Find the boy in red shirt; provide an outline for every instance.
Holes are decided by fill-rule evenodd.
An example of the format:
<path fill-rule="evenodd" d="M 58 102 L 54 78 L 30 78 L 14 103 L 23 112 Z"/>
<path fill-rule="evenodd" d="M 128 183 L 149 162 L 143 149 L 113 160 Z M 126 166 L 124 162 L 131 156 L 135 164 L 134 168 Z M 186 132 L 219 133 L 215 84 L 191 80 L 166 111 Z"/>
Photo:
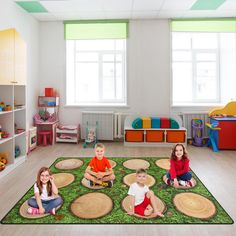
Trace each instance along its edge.
<path fill-rule="evenodd" d="M 104 155 L 105 149 L 104 145 L 101 143 L 97 143 L 95 147 L 95 157 L 93 157 L 85 171 L 84 177 L 89 180 L 90 184 L 90 186 L 93 186 L 97 184 L 102 186 L 105 187 L 112 187 L 113 185 L 113 181 L 115 178 L 115 176 L 111 166 L 108 160 Z"/>

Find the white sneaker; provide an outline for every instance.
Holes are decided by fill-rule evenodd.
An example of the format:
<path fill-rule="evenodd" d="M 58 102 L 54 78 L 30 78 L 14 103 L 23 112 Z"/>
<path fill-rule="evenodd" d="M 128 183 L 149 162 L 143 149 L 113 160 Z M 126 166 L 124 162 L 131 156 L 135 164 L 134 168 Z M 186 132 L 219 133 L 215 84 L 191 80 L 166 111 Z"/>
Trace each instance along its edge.
<path fill-rule="evenodd" d="M 177 181 L 179 182 L 179 185 L 184 186 L 186 186 L 186 184 L 187 186 L 186 181 L 181 180 Z"/>

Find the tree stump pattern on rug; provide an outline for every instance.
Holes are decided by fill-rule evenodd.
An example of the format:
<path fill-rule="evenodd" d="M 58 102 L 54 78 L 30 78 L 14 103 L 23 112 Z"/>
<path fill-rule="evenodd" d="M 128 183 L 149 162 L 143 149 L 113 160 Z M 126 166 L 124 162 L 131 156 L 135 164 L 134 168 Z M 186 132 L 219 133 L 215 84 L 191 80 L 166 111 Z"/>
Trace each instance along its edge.
<path fill-rule="evenodd" d="M 136 182 L 136 173 L 132 173 L 127 175 L 123 178 L 123 182 L 127 185 L 130 186 L 132 184 Z M 156 182 L 154 177 L 148 174 L 147 175 L 147 176 L 145 184 L 146 185 L 149 187 L 152 187 L 155 183 Z"/>
<path fill-rule="evenodd" d="M 146 169 L 148 169 L 150 165 L 148 161 L 141 159 L 132 159 L 125 161 L 123 164 L 123 166 L 127 168 L 132 170 L 136 170 L 141 168 Z"/>
<path fill-rule="evenodd" d="M 179 185 L 177 189 L 190 189 L 195 187 L 197 183 L 195 179 L 193 177 L 191 180 L 193 185 L 191 187 L 189 186 L 183 186 Z M 163 177 L 163 180 L 165 183 L 166 184 L 169 186 L 167 183 L 167 177 L 165 174 Z M 171 187 L 173 187 L 172 185 Z"/>
<path fill-rule="evenodd" d="M 28 200 L 26 200 L 21 206 L 19 210 L 19 214 L 23 217 L 29 219 L 36 219 L 45 217 L 51 214 L 48 213 L 46 214 L 39 214 L 33 215 L 28 213 L 27 210 L 31 207 L 28 204 Z M 56 209 L 58 210 L 61 206 L 60 206 Z"/>
<path fill-rule="evenodd" d="M 58 163 L 55 164 L 55 166 L 57 169 L 66 170 L 70 170 L 78 168 L 83 165 L 83 161 L 82 161 L 78 159 L 66 159 L 68 160 L 63 160 L 58 162 Z"/>
<path fill-rule="evenodd" d="M 123 200 L 121 204 L 122 208 L 127 212 L 129 212 L 131 209 L 131 198 L 130 196 L 126 196 Z M 164 212 L 166 208 L 165 203 L 156 196 L 155 197 L 156 203 L 158 211 L 162 213 Z M 140 218 L 142 218 L 149 219 L 157 217 L 158 216 L 154 216 L 154 214 L 152 214 L 149 216 L 143 216 L 136 214 L 133 215 Z"/>
<path fill-rule="evenodd" d="M 109 160 L 109 162 L 112 168 L 114 168 L 117 164 L 115 161 L 111 160 Z"/>
<path fill-rule="evenodd" d="M 157 160 L 155 163 L 157 166 L 163 169 L 168 170 L 170 169 L 170 159 L 159 159 L 161 160 Z"/>
<path fill-rule="evenodd" d="M 106 188 L 104 187 L 99 185 L 91 186 L 90 186 L 89 182 L 90 181 L 85 178 L 83 178 L 81 182 L 82 185 L 90 189 L 96 190 Z"/>
<path fill-rule="evenodd" d="M 95 192 L 91 193 L 89 193 L 81 196 L 76 199 L 71 205 L 70 208 L 73 214 L 80 218 L 87 219 L 94 219 L 99 218 L 108 214 L 113 208 L 113 203 L 110 197 L 103 193 Z"/>
<path fill-rule="evenodd" d="M 74 175 L 70 173 L 55 173 L 57 174 L 53 174 L 55 185 L 59 188 L 65 187 L 66 186 L 72 183 L 75 179 Z"/>
<path fill-rule="evenodd" d="M 177 210 L 186 215 L 189 216 L 201 219 L 209 219 L 213 217 L 216 213 L 216 208 L 214 204 L 208 199 L 207 198 L 195 193 L 179 193 L 181 194 L 176 194 L 173 200 L 173 202 Z"/>

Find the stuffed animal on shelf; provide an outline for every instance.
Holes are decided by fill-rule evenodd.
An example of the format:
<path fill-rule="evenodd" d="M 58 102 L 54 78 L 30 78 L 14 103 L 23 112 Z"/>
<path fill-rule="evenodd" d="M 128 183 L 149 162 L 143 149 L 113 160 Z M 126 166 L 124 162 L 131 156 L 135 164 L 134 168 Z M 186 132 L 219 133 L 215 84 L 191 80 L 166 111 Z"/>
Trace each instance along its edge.
<path fill-rule="evenodd" d="M 7 162 L 8 164 L 8 158 L 7 160 L 8 154 L 9 153 L 0 153 L 0 171 L 4 170 L 6 166 Z"/>
<path fill-rule="evenodd" d="M 6 166 L 4 163 L 0 162 L 0 171 L 4 170 Z"/>

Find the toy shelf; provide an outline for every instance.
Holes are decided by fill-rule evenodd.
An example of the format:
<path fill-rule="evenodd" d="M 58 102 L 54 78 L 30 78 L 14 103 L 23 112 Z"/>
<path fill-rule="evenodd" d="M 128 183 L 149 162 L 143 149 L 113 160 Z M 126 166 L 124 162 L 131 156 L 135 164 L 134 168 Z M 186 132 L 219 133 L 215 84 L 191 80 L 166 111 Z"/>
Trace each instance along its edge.
<path fill-rule="evenodd" d="M 182 127 L 178 128 L 179 129 L 163 128 L 150 128 L 134 129 L 132 126 L 132 122 L 138 117 L 136 116 L 127 116 L 125 120 L 124 131 L 124 145 L 127 146 L 141 146 L 152 147 L 159 146 L 166 147 L 173 146 L 174 143 L 182 143 L 186 145 L 187 143 L 187 132 L 186 128 Z"/>
<path fill-rule="evenodd" d="M 0 85 L 0 89 L 1 99 L 6 105 L 10 105 L 14 109 L 14 103 L 23 104 L 24 107 L 16 110 L 4 111 L 0 112 L 0 123 L 2 131 L 6 132 L 10 135 L 6 138 L 0 137 L 0 153 L 7 154 L 7 163 L 4 169 L 0 173 L 0 178 L 6 175 L 12 171 L 19 165 L 26 160 L 26 139 L 25 135 L 26 123 L 26 110 L 25 106 L 26 86 L 24 85 Z M 15 157 L 15 146 L 19 145 L 20 153 L 19 159 Z M 19 129 L 23 131 L 17 134 L 16 134 L 14 129 Z"/>
<path fill-rule="evenodd" d="M 61 142 L 74 143 L 78 143 L 79 141 L 79 133 L 80 127 L 79 125 L 77 126 L 64 126 L 64 129 L 58 128 L 60 127 L 59 125 L 56 129 L 56 142 Z M 66 128 L 69 127 L 71 128 Z"/>
<path fill-rule="evenodd" d="M 1 135 L 0 142 L 0 154 L 7 159 L 7 163 L 1 163 L 0 178 L 6 175 L 12 171 L 26 159 L 26 139 L 25 135 L 15 135 L 15 130 L 26 130 L 26 95 L 27 61 L 27 45 L 15 29 L 0 30 L 0 53 L 1 57 L 0 68 L 0 105 L 1 109 L 0 114 Z M 20 159 L 15 159 L 15 146 L 18 145 L 20 149 Z M 8 135 L 10 135 L 7 138 L 3 138 Z"/>
<path fill-rule="evenodd" d="M 9 138 L 4 138 L 0 139 L 0 144 L 2 144 L 12 139 L 12 137 L 7 137 Z"/>
<path fill-rule="evenodd" d="M 44 107 L 46 108 L 51 107 L 55 107 L 59 106 L 59 97 L 52 97 L 42 96 L 38 96 L 38 107 Z"/>

